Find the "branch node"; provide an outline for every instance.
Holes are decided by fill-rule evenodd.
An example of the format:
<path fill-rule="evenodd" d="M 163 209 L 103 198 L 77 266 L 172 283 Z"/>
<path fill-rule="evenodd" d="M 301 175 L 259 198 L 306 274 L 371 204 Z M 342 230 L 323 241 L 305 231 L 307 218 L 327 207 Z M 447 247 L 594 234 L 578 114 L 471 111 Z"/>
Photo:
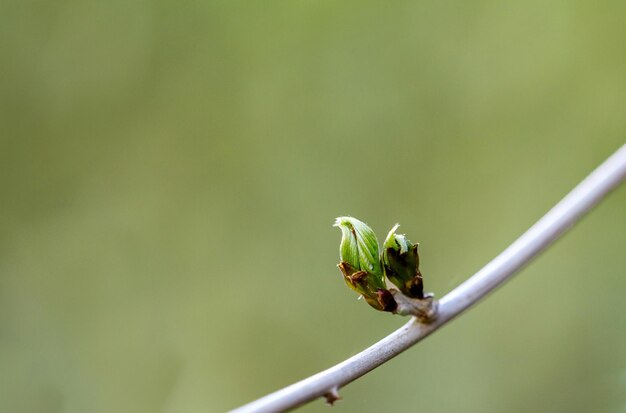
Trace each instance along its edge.
<path fill-rule="evenodd" d="M 438 312 L 438 301 L 434 299 L 434 295 L 430 293 L 425 294 L 423 299 L 415 299 L 407 297 L 399 291 L 395 289 L 390 289 L 398 305 L 395 313 L 401 315 L 413 315 L 421 322 L 427 324 L 432 323 L 437 318 Z"/>

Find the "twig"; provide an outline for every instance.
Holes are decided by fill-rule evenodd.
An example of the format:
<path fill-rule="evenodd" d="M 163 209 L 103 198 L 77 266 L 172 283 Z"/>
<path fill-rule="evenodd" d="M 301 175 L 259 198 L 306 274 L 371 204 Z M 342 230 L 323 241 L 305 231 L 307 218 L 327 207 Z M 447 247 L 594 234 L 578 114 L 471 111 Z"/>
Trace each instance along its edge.
<path fill-rule="evenodd" d="M 597 204 L 626 177 L 626 145 L 623 145 L 525 233 L 499 255 L 479 271 L 440 300 L 438 318 L 430 324 L 422 324 L 414 318 L 390 335 L 358 354 L 328 369 L 234 410 L 231 413 L 281 412 L 294 408 L 320 397 L 325 397 L 331 402 L 339 398 L 338 389 L 374 369 L 420 341 L 470 307 L 508 279 L 556 240 Z"/>

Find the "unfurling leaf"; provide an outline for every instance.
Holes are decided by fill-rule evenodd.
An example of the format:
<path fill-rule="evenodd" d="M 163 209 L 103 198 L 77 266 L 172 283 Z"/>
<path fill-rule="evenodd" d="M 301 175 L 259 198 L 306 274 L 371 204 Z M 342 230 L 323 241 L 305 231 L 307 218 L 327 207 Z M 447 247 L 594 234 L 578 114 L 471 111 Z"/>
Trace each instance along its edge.
<path fill-rule="evenodd" d="M 395 234 L 399 226 L 397 223 L 389 233 L 383 245 L 382 257 L 384 273 L 387 278 L 405 295 L 411 298 L 415 298 L 420 299 L 424 298 L 423 287 L 423 281 L 421 273 L 419 269 L 419 262 L 418 243 L 414 244 L 402 234 Z"/>
<path fill-rule="evenodd" d="M 352 217 L 340 217 L 336 219 L 335 226 L 339 227 L 342 232 L 342 237 L 340 247 L 340 257 L 341 261 L 338 266 L 343 274 L 344 280 L 348 286 L 363 296 L 372 307 L 382 311 L 394 311 L 397 305 L 393 296 L 386 288 L 382 266 L 379 256 L 379 248 L 377 239 L 372 229 L 362 222 Z"/>

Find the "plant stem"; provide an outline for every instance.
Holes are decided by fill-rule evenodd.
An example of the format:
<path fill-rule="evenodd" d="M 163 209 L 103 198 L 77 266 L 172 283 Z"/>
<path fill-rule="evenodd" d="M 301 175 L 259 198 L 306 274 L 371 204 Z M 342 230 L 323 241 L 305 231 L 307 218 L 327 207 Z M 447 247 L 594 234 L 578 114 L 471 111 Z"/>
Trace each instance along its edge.
<path fill-rule="evenodd" d="M 319 397 L 327 396 L 329 401 L 334 400 L 338 397 L 337 390 L 391 359 L 429 335 L 470 307 L 507 280 L 555 241 L 624 180 L 626 176 L 626 145 L 624 145 L 596 169 L 543 217 L 507 248 L 479 271 L 440 300 L 438 317 L 431 324 L 424 324 L 413 318 L 403 326 L 380 341 L 356 355 L 328 369 L 234 410 L 231 413 L 241 413 L 280 412 L 295 408 Z"/>

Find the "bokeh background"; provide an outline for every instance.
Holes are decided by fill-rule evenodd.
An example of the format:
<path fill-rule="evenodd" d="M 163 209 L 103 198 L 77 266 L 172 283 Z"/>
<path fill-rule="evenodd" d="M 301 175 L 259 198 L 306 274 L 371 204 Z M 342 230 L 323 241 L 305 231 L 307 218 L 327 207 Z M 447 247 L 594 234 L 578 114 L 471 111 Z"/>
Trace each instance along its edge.
<path fill-rule="evenodd" d="M 337 267 L 340 232 L 330 226 L 337 215 L 351 214 L 369 223 L 381 238 L 395 222 L 420 246 L 427 289 L 441 297 L 502 250 L 622 143 L 626 135 L 626 1 L 584 2 L 263 1 L 1 1 L 0 8 L 0 412 L 219 412 L 231 409 L 339 362 L 390 333 L 407 320 L 372 310 L 344 286 Z M 620 188 L 561 241 L 490 298 L 424 342 L 346 388 L 333 411 L 529 412 L 626 412 L 626 188 Z M 321 400 L 301 408 L 302 412 L 330 412 Z"/>

